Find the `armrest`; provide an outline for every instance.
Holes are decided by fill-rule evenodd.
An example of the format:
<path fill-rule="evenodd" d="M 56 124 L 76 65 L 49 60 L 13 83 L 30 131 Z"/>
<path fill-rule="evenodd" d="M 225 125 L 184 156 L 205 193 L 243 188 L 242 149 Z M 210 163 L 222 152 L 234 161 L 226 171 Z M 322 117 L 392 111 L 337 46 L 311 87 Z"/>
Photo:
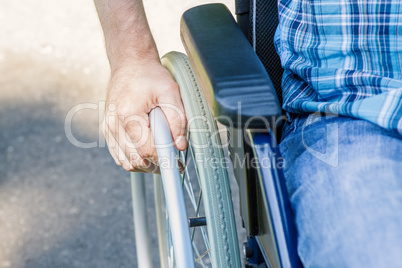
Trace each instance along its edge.
<path fill-rule="evenodd" d="M 263 65 L 225 5 L 221 4 L 209 4 L 192 8 L 184 13 L 181 20 L 181 38 L 191 63 L 208 102 L 218 120 L 223 123 L 234 127 L 267 128 L 267 123 L 281 114 L 281 108 L 273 85 Z"/>

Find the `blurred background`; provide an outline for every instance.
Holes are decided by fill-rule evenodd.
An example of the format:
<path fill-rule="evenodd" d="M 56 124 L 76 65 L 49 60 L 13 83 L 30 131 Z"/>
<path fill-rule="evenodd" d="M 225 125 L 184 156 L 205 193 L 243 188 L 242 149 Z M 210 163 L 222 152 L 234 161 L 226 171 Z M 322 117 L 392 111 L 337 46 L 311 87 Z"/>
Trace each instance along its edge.
<path fill-rule="evenodd" d="M 129 174 L 115 165 L 105 146 L 98 126 L 102 119 L 102 111 L 109 74 L 109 68 L 105 52 L 102 33 L 93 2 L 78 0 L 16 0 L 12 1 L 0 0 L 0 267 L 136 267 L 136 262 Z M 150 24 L 161 55 L 171 50 L 183 51 L 179 35 L 179 22 L 181 14 L 190 7 L 211 1 L 197 0 L 144 0 Z M 94 148 L 85 149 L 76 147 L 66 136 L 64 125 L 71 119 L 73 137 L 79 142 L 96 142 Z M 224 0 L 225 4 L 233 11 L 233 0 Z M 149 211 L 153 211 L 152 196 L 148 195 Z M 74 113 L 76 108 L 87 108 Z M 159 264 L 156 257 L 155 267 Z"/>

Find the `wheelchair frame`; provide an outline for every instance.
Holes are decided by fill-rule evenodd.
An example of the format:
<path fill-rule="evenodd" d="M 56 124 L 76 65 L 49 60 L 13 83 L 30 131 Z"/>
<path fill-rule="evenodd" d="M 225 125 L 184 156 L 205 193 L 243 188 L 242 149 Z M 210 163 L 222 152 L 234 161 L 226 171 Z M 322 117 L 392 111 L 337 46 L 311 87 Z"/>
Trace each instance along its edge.
<path fill-rule="evenodd" d="M 248 240 L 244 246 L 247 260 L 246 267 L 254 267 L 264 263 L 269 267 L 301 267 L 301 263 L 297 255 L 296 231 L 290 206 L 282 170 L 278 165 L 280 161 L 280 155 L 277 147 L 275 122 L 281 119 L 278 101 L 271 82 L 265 70 L 249 44 L 245 45 L 246 39 L 232 17 L 227 8 L 220 4 L 211 4 L 191 9 L 184 14 L 182 20 L 181 34 L 187 53 L 210 106 L 218 119 L 225 117 L 233 119 L 234 125 L 228 128 L 228 135 L 230 142 L 230 156 L 239 156 L 239 161 L 246 163 L 246 168 L 235 167 L 234 172 L 240 191 L 240 207 L 243 224 L 247 231 Z M 216 62 L 223 59 L 214 57 L 215 61 L 210 60 L 205 53 L 210 53 L 218 42 L 222 42 L 225 47 L 233 41 L 242 44 L 225 54 L 230 57 L 235 55 L 247 60 L 252 76 L 251 82 L 256 88 L 266 92 L 264 101 L 243 113 L 231 103 L 227 103 L 227 96 L 221 92 L 226 92 L 225 84 L 222 77 L 217 77 L 213 72 L 223 74 Z M 139 267 L 152 267 L 152 256 L 149 244 L 143 235 L 149 233 L 146 214 L 146 208 L 144 192 L 144 175 L 132 172 L 133 205 L 136 239 L 137 245 L 143 245 L 137 249 Z M 227 71 L 235 77 L 239 75 L 243 78 L 248 76 L 236 70 Z M 254 116 L 263 119 L 250 123 L 246 129 L 244 123 Z M 179 189 L 173 190 L 175 197 L 167 197 L 168 201 L 177 198 L 177 191 L 182 187 L 176 185 Z M 256 92 L 246 85 L 244 92 L 252 94 Z M 255 79 L 254 72 L 262 73 L 262 78 Z M 229 88 L 240 87 L 235 83 L 227 83 Z M 218 37 L 221 32 L 227 33 L 224 37 Z M 213 33 L 207 29 L 219 29 Z M 263 164 L 263 160 L 268 160 L 268 165 Z M 249 161 L 254 161 L 255 166 L 251 165 Z M 256 101 L 251 97 L 248 101 Z M 208 40 L 214 40 L 213 44 Z M 257 94 L 257 98 L 262 98 Z"/>

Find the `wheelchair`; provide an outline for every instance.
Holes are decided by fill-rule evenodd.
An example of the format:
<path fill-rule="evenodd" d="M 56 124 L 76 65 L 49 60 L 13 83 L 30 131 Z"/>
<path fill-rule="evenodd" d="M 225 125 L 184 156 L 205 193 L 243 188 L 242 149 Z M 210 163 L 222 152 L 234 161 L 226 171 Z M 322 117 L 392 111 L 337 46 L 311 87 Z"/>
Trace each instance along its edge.
<path fill-rule="evenodd" d="M 280 122 L 284 120 L 280 105 L 280 88 L 282 72 L 279 58 L 274 49 L 273 38 L 278 21 L 276 1 L 243 0 L 236 3 L 237 23 L 223 4 L 210 4 L 196 7 L 184 12 L 181 21 L 181 36 L 187 55 L 176 52 L 170 52 L 162 58 L 162 63 L 169 71 L 179 85 L 188 121 L 188 149 L 184 152 L 178 152 L 174 149 L 168 126 L 161 110 L 157 108 L 151 112 L 150 117 L 161 169 L 161 176 L 154 175 L 155 219 L 158 231 L 159 252 L 161 267 L 262 267 L 302 267 L 297 254 L 297 235 L 282 170 L 280 154 L 276 143 L 280 136 Z M 153 251 L 150 245 L 146 203 L 144 174 L 131 173 L 135 232 L 139 267 L 152 267 Z M 236 226 L 234 216 L 227 166 L 228 159 L 224 154 L 216 120 L 227 126 L 227 138 L 234 176 L 239 187 L 242 226 Z M 246 229 L 247 239 L 240 254 L 236 228 Z M 180 173 L 176 163 L 179 159 L 184 165 L 184 172 Z"/>

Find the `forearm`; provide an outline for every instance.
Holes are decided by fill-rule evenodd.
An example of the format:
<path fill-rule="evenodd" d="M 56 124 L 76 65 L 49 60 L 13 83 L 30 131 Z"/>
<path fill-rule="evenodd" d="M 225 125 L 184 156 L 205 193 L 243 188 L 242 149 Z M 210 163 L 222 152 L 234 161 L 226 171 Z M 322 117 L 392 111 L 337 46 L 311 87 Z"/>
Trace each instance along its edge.
<path fill-rule="evenodd" d="M 183 151 L 187 145 L 185 137 L 186 129 L 186 119 L 178 85 L 173 79 L 171 75 L 161 64 L 154 40 L 149 28 L 143 7 L 142 0 L 94 0 L 104 32 L 106 48 L 112 72 L 109 84 L 105 107 L 105 113 L 103 125 L 103 131 L 111 154 L 117 165 L 122 165 L 127 171 L 156 172 L 158 160 L 156 149 L 151 140 L 152 134 L 149 127 L 149 112 L 156 107 L 161 107 L 168 121 L 176 148 Z"/>
<path fill-rule="evenodd" d="M 140 66 L 145 62 L 159 61 L 157 49 L 148 25 L 142 2 L 142 0 L 94 0 L 102 26 L 105 38 L 106 49 L 112 72 L 120 68 L 125 67 L 135 68 Z"/>

